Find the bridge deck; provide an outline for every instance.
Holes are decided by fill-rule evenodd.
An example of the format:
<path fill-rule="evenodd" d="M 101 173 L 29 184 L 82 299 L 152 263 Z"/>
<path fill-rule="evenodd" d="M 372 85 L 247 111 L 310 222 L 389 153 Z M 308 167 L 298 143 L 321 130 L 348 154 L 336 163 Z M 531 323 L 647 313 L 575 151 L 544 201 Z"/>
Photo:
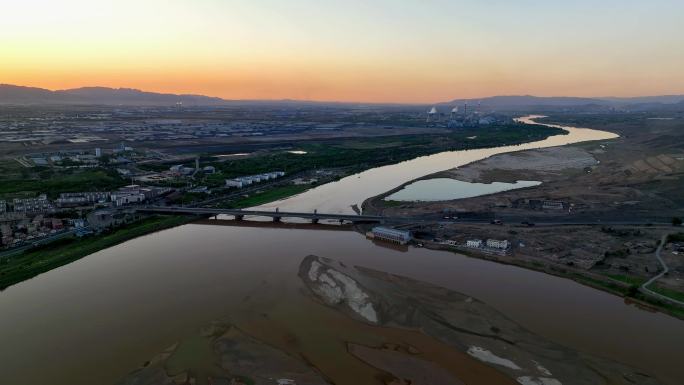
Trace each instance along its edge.
<path fill-rule="evenodd" d="M 382 216 L 356 215 L 309 212 L 264 211 L 260 210 L 225 209 L 203 208 L 177 207 L 145 207 L 137 210 L 139 211 L 153 213 L 170 213 L 200 215 L 228 215 L 244 217 L 245 216 L 256 216 L 276 218 L 296 218 L 318 220 L 323 220 L 327 219 L 334 220 L 341 220 L 355 222 L 383 222 L 389 218 Z"/>

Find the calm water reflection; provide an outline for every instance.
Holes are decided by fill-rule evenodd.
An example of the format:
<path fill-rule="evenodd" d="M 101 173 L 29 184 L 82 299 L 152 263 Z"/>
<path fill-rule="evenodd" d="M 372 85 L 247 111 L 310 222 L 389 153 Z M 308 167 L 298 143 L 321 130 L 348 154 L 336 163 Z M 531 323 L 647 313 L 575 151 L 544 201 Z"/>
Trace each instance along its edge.
<path fill-rule="evenodd" d="M 442 201 L 474 197 L 523 188 L 537 186 L 542 182 L 534 181 L 517 181 L 514 183 L 495 182 L 491 183 L 473 183 L 447 178 L 436 178 L 416 181 L 406 186 L 400 190 L 386 197 L 385 200 L 390 201 Z"/>

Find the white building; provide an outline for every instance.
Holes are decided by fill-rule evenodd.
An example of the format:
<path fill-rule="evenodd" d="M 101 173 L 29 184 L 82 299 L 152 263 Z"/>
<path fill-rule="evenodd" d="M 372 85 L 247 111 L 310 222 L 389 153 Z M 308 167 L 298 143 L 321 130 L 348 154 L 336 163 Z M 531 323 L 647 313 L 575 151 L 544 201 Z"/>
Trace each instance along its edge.
<path fill-rule="evenodd" d="M 509 248 L 511 243 L 507 240 L 501 240 L 489 239 L 485 242 L 487 247 L 496 249 L 505 250 Z"/>
<path fill-rule="evenodd" d="M 483 245 L 483 241 L 479 239 L 473 239 L 471 240 L 467 240 L 466 245 L 467 247 L 472 248 L 481 248 Z"/>
<path fill-rule="evenodd" d="M 371 235 L 375 239 L 379 239 L 404 245 L 410 241 L 412 237 L 409 231 L 395 229 L 384 227 L 376 227 L 372 229 Z"/>
<path fill-rule="evenodd" d="M 141 193 L 118 193 L 112 195 L 112 200 L 116 206 L 122 206 L 137 203 L 141 203 L 145 201 L 145 194 Z"/>
<path fill-rule="evenodd" d="M 15 212 L 35 213 L 53 211 L 54 207 L 47 198 L 46 194 L 40 194 L 37 198 L 15 199 L 13 201 L 13 207 Z"/>
<path fill-rule="evenodd" d="M 543 209 L 556 210 L 562 210 L 564 209 L 564 205 L 562 201 L 556 201 L 546 200 L 545 202 L 544 200 L 542 207 Z"/>
<path fill-rule="evenodd" d="M 281 177 L 285 175 L 285 173 L 281 171 L 276 171 L 255 175 L 245 176 L 232 179 L 226 180 L 226 187 L 234 187 L 241 188 L 245 186 L 250 185 L 254 183 L 258 183 L 274 179 Z"/>
<path fill-rule="evenodd" d="M 80 192 L 78 193 L 62 193 L 56 202 L 59 207 L 67 207 L 85 205 L 91 204 L 99 202 L 104 202 L 110 200 L 111 192 Z"/>
<path fill-rule="evenodd" d="M 243 186 L 243 181 L 239 179 L 229 179 L 231 180 L 226 180 L 225 182 L 226 187 L 233 187 L 242 188 Z"/>

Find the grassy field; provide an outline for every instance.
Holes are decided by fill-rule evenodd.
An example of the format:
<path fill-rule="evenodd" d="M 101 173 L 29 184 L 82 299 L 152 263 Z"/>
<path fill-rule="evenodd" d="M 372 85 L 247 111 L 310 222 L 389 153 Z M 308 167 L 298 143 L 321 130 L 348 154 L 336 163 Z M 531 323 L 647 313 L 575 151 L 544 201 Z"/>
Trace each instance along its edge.
<path fill-rule="evenodd" d="M 624 282 L 631 285 L 637 285 L 639 286 L 643 284 L 646 280 L 642 278 L 631 276 L 616 274 L 606 274 L 606 276 L 618 281 Z"/>
<path fill-rule="evenodd" d="M 23 176 L 28 174 L 29 169 L 21 165 L 20 163 L 13 159 L 0 159 L 0 175 L 4 176 L 8 179 L 21 179 Z"/>
<path fill-rule="evenodd" d="M 682 292 L 662 287 L 653 285 L 650 285 L 648 288 L 653 291 L 660 294 L 673 299 L 684 302 L 684 292 Z"/>
<path fill-rule="evenodd" d="M 180 225 L 189 222 L 189 217 L 160 217 L 148 218 L 100 235 L 92 236 L 83 239 L 71 238 L 63 239 L 37 248 L 16 256 L 0 258 L 0 290 L 50 270 L 72 262 L 103 249 L 108 248 L 134 238 L 157 231 Z"/>
<path fill-rule="evenodd" d="M 35 196 L 42 193 L 48 194 L 49 198 L 54 198 L 63 192 L 94 191 L 108 191 L 126 185 L 127 181 L 123 179 L 114 171 L 102 169 L 88 170 L 84 171 L 78 170 L 32 170 L 34 175 L 18 178 L 12 175 L 0 175 L 0 198 L 8 198 L 24 196 Z"/>
<path fill-rule="evenodd" d="M 271 189 L 256 193 L 246 197 L 228 203 L 229 208 L 243 208 L 256 206 L 289 197 L 306 191 L 314 186 L 311 185 L 285 185 L 283 186 L 278 186 Z"/>
<path fill-rule="evenodd" d="M 672 234 L 668 235 L 668 237 L 667 241 L 670 242 L 684 242 L 684 233 L 679 232 L 681 233 Z"/>

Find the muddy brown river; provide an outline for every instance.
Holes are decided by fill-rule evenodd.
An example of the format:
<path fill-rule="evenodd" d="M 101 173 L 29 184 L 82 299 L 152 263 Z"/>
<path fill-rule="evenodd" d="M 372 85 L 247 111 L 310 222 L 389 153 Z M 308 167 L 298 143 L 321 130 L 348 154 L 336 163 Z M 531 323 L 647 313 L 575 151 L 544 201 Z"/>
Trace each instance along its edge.
<path fill-rule="evenodd" d="M 296 288 L 302 284 L 296 274 L 303 257 L 312 254 L 429 282 L 477 298 L 495 308 L 527 329 L 560 344 L 601 357 L 607 357 L 653 373 L 662 381 L 671 384 L 681 384 L 684 376 L 681 354 L 684 343 L 684 322 L 662 314 L 649 312 L 625 303 L 623 299 L 558 277 L 445 252 L 411 248 L 405 251 L 378 246 L 356 232 L 222 226 L 190 224 L 139 238 L 97 253 L 14 286 L 0 293 L 0 383 L 4 385 L 78 385 L 111 384 L 177 341 L 192 335 L 213 320 L 233 316 L 244 299 L 268 287 Z M 465 164 L 497 153 L 567 144 L 580 141 L 611 139 L 614 135 L 594 130 L 570 129 L 570 134 L 520 146 L 442 153 L 367 171 L 315 189 L 296 197 L 265 206 L 287 209 L 351 212 L 350 206 L 423 175 Z"/>

